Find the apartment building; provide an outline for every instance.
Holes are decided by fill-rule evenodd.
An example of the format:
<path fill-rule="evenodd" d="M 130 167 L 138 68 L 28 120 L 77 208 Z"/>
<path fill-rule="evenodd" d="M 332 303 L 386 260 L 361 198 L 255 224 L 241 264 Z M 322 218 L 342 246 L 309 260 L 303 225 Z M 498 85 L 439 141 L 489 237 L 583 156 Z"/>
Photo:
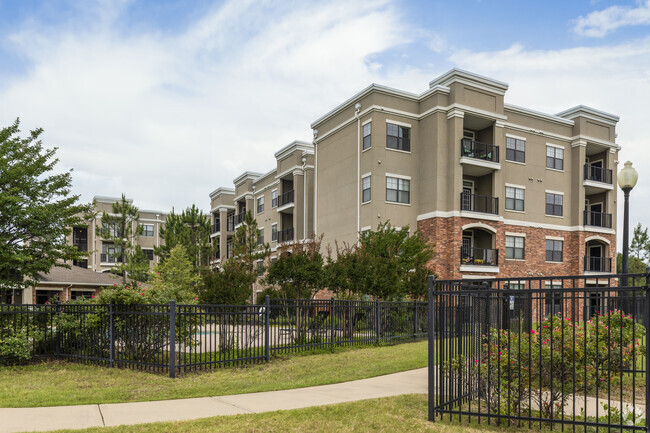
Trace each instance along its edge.
<path fill-rule="evenodd" d="M 236 229 L 244 220 L 246 212 L 250 210 L 261 232 L 260 243 L 268 243 L 273 253 L 281 243 L 303 240 L 311 237 L 314 232 L 313 220 L 314 200 L 314 151 L 313 144 L 299 141 L 294 141 L 275 153 L 275 167 L 267 173 L 261 173 L 246 171 L 233 180 L 234 188 L 219 188 L 210 193 L 212 222 L 212 240 L 219 245 L 218 253 L 213 263 L 217 264 L 230 257 L 232 253 L 232 237 Z"/>
<path fill-rule="evenodd" d="M 103 238 L 97 228 L 102 226 L 101 219 L 103 212 L 111 213 L 113 204 L 122 198 L 94 196 L 93 201 L 95 205 L 96 215 L 94 219 L 87 222 L 87 226 L 79 227 L 73 227 L 72 233 L 69 238 L 69 242 L 81 250 L 90 252 L 88 259 L 74 262 L 75 266 L 86 268 L 99 272 L 106 272 L 116 265 L 115 248 L 112 242 Z M 164 225 L 167 215 L 168 214 L 160 211 L 139 209 L 140 217 L 138 223 L 142 228 L 142 234 L 134 236 L 132 240 L 134 245 L 139 245 L 148 257 L 152 267 L 156 265 L 159 259 L 154 253 L 154 247 L 159 246 L 164 242 L 160 235 L 160 230 Z M 133 234 L 138 230 L 134 223 Z M 133 199 L 127 199 L 129 203 L 133 203 Z"/>
<path fill-rule="evenodd" d="M 617 116 L 581 105 L 553 115 L 509 104 L 504 101 L 509 84 L 461 70 L 454 69 L 430 82 L 427 91 L 417 94 L 373 84 L 313 122 L 315 174 L 315 233 L 324 234 L 324 245 L 338 241 L 355 242 L 360 231 L 376 228 L 378 223 L 390 220 L 394 226 L 415 228 L 435 244 L 436 257 L 431 263 L 431 270 L 442 279 L 586 274 L 615 271 L 616 189 L 613 184 L 619 147 L 616 143 Z"/>

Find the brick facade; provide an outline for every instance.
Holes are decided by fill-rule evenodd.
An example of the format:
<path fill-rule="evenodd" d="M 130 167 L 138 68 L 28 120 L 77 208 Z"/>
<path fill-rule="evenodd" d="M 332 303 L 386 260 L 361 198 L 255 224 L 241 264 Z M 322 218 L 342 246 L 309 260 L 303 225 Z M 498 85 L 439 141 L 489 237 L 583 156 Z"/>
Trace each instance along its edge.
<path fill-rule="evenodd" d="M 532 277 L 551 276 L 584 275 L 584 258 L 587 253 L 586 240 L 595 235 L 604 247 L 604 256 L 612 258 L 612 272 L 615 272 L 615 250 L 616 240 L 615 235 L 586 231 L 574 231 L 554 230 L 537 227 L 506 224 L 502 222 L 463 217 L 436 217 L 418 221 L 418 229 L 424 236 L 435 244 L 436 255 L 430 263 L 430 268 L 439 279 L 458 279 L 475 276 L 484 276 L 504 278 L 528 276 Z M 498 273 L 481 271 L 482 269 L 461 272 L 461 252 L 463 227 L 467 229 L 482 230 L 494 236 L 493 248 L 498 249 Z M 525 235 L 524 250 L 524 260 L 506 260 L 505 255 L 506 232 Z M 547 236 L 563 238 L 563 261 L 559 263 L 546 261 L 546 246 L 545 241 Z M 473 267 L 471 266 L 463 266 L 464 270 Z M 609 244 L 601 240 L 608 240 Z M 488 268 L 481 266 L 476 268 Z"/>

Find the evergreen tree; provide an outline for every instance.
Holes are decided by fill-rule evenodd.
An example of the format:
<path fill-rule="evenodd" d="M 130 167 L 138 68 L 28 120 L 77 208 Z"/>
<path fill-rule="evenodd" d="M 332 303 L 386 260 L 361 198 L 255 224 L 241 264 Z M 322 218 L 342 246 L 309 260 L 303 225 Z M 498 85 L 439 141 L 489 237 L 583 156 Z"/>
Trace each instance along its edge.
<path fill-rule="evenodd" d="M 156 254 L 160 257 L 161 261 L 165 261 L 172 249 L 178 245 L 183 245 L 191 262 L 195 273 L 198 275 L 201 269 L 206 269 L 209 264 L 209 259 L 213 255 L 215 248 L 210 242 L 211 227 L 209 217 L 204 214 L 197 206 L 193 205 L 177 215 L 173 209 L 166 219 L 165 226 L 160 229 L 160 234 L 164 241 L 163 245 L 154 249 Z"/>
<path fill-rule="evenodd" d="M 648 229 L 642 227 L 641 223 L 638 223 L 634 230 L 632 240 L 630 244 L 630 253 L 635 257 L 643 262 L 647 262 L 650 257 L 650 238 L 648 234 Z"/>
<path fill-rule="evenodd" d="M 253 218 L 250 209 L 246 214 L 243 221 L 236 230 L 232 239 L 232 257 L 228 260 L 237 262 L 237 265 L 233 264 L 236 270 L 242 273 L 241 280 L 247 282 L 251 296 L 251 303 L 254 303 L 254 284 L 257 278 L 258 272 L 264 272 L 264 262 L 269 254 L 269 249 L 268 244 L 264 244 L 260 242 L 261 231 L 258 228 L 257 221 Z"/>
<path fill-rule="evenodd" d="M 110 271 L 123 276 L 123 284 L 127 284 L 127 274 L 129 270 L 140 276 L 149 269 L 149 264 L 147 260 L 145 269 L 145 264 L 141 259 L 141 255 L 136 253 L 134 242 L 135 236 L 142 234 L 142 228 L 139 224 L 139 213 L 138 208 L 134 206 L 126 199 L 124 194 L 122 194 L 121 200 L 112 204 L 111 213 L 103 212 L 101 220 L 102 226 L 96 228 L 105 242 L 111 242 L 114 247 L 113 253 L 110 254 L 117 264 Z"/>
<path fill-rule="evenodd" d="M 44 130 L 40 129 L 33 130 L 27 138 L 19 137 L 19 119 L 13 125 L 0 130 L 0 290 L 19 289 L 36 284 L 38 272 L 48 273 L 53 266 L 71 267 L 63 261 L 82 260 L 88 255 L 66 242 L 73 226 L 84 226 L 83 221 L 91 218 L 92 205 L 79 203 L 79 196 L 71 193 L 72 183 L 71 170 L 56 174 L 52 173 L 59 160 L 55 156 L 57 148 L 45 149 L 39 137 Z"/>
<path fill-rule="evenodd" d="M 170 252 L 167 260 L 156 265 L 153 278 L 150 284 L 151 295 L 155 298 L 159 297 L 165 300 L 173 299 L 179 302 L 189 302 L 194 300 L 199 292 L 199 286 L 201 282 L 200 276 L 196 275 L 190 260 L 183 245 L 176 245 Z"/>

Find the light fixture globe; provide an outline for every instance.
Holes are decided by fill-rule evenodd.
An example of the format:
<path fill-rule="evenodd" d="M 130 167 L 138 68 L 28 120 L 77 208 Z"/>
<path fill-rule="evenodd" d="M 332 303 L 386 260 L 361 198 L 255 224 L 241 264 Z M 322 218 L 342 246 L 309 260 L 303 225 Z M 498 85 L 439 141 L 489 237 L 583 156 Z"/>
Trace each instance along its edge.
<path fill-rule="evenodd" d="M 631 190 L 636 185 L 638 178 L 638 174 L 636 170 L 632 167 L 632 163 L 628 160 L 624 165 L 624 167 L 618 174 L 617 178 L 619 187 L 624 190 L 626 189 Z"/>

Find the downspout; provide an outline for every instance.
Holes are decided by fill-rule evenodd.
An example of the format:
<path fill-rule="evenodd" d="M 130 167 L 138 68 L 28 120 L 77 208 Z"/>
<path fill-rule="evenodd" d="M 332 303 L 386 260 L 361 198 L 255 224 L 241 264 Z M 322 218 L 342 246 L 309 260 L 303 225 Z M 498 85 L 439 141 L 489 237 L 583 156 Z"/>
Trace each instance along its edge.
<path fill-rule="evenodd" d="M 307 157 L 303 154 L 302 160 L 303 182 L 303 240 L 307 239 L 306 238 L 307 228 L 306 223 L 307 225 L 307 191 L 306 184 L 307 186 L 306 177 L 306 171 L 305 166 L 306 168 Z"/>
<path fill-rule="evenodd" d="M 317 214 L 318 208 L 318 183 L 317 179 L 318 175 L 318 160 L 317 141 L 318 131 L 313 129 L 313 143 L 315 155 L 315 161 L 314 174 L 315 178 L 314 197 L 314 233 L 318 233 L 318 212 Z"/>
<path fill-rule="evenodd" d="M 357 120 L 357 184 L 356 193 L 357 215 L 357 243 L 359 239 L 360 225 L 360 145 L 361 123 L 359 114 L 362 105 L 358 102 L 355 106 L 355 116 Z"/>

